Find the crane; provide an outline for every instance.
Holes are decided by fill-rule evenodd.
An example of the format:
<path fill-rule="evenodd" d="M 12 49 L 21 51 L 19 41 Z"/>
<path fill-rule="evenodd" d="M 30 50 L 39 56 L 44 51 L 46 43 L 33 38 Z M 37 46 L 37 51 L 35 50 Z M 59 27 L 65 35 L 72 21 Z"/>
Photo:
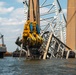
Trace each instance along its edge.
<path fill-rule="evenodd" d="M 61 7 L 59 1 L 57 0 L 53 0 L 55 1 L 51 4 L 46 5 L 45 2 L 46 4 L 47 0 L 44 0 L 43 5 L 42 3 L 41 7 L 39 7 L 39 0 L 24 0 L 23 4 L 27 6 L 28 8 L 27 15 L 28 13 L 27 18 L 27 20 L 25 24 L 24 23 L 24 27 L 22 37 L 21 39 L 18 37 L 15 43 L 19 46 L 20 46 L 23 51 L 25 51 L 27 56 L 39 58 L 42 59 L 40 58 L 46 59 L 46 58 L 48 54 L 50 58 L 50 55 L 54 57 L 61 57 L 65 54 L 62 54 L 66 51 L 67 53 L 66 49 L 69 50 L 70 50 L 72 49 L 65 44 L 66 42 L 66 19 Z M 48 15 L 49 14 L 53 14 L 51 18 L 45 18 L 41 20 L 45 20 L 47 23 L 48 21 L 48 26 L 47 24 L 41 33 L 40 26 L 40 16 Z M 41 15 L 40 14 L 39 8 L 46 7 L 49 6 L 50 6 L 50 9 L 48 11 Z M 47 21 L 47 19 L 50 19 L 50 22 L 49 20 Z M 48 29 L 48 28 L 50 28 L 49 32 Z M 55 17 L 54 15 L 55 13 Z M 68 56 L 68 53 L 67 54 Z"/>
<path fill-rule="evenodd" d="M 19 37 L 17 38 L 16 43 L 18 45 L 21 46 L 22 45 L 22 47 L 25 50 L 28 51 L 28 48 L 29 48 L 29 51 L 31 55 L 33 55 L 33 53 L 36 53 L 37 52 L 39 54 L 38 50 L 43 42 L 43 38 L 40 36 L 40 28 L 39 25 L 40 23 L 39 23 L 40 21 L 39 21 L 39 17 L 40 15 L 39 15 L 40 13 L 39 13 L 39 0 L 36 0 L 34 1 L 34 0 L 29 0 L 28 5 L 26 0 L 23 2 L 24 5 L 26 3 L 27 6 L 28 6 L 28 16 L 27 16 L 27 20 L 26 23 L 24 24 L 24 30 L 23 31 L 22 39 L 19 39 Z M 29 47 L 27 48 L 27 47 Z M 34 51 L 33 51 L 34 50 Z M 32 51 L 32 52 L 31 52 Z"/>

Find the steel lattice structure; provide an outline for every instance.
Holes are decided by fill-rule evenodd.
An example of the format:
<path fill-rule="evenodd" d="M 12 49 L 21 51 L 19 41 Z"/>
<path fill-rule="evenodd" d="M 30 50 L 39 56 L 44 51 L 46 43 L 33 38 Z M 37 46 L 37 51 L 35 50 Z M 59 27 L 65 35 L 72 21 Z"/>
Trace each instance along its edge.
<path fill-rule="evenodd" d="M 58 0 L 53 0 L 53 3 L 47 4 L 47 1 L 49 0 L 44 0 L 42 4 L 40 6 L 40 10 L 43 9 L 47 8 L 45 9 L 47 9 L 47 11 L 45 10 L 46 12 L 40 14 L 40 23 L 41 31 L 41 35 L 46 31 L 48 31 L 48 29 L 51 33 L 52 31 L 54 35 L 59 38 L 62 42 L 66 43 L 66 19 L 63 12 L 60 4 Z M 28 0 L 24 0 L 25 4 L 24 5 L 24 10 L 25 14 L 26 16 L 27 12 L 28 8 Z M 27 19 L 27 17 L 25 16 L 26 18 L 24 19 Z M 26 9 L 27 7 L 27 10 L 25 10 Z M 48 17 L 45 17 L 46 16 Z"/>

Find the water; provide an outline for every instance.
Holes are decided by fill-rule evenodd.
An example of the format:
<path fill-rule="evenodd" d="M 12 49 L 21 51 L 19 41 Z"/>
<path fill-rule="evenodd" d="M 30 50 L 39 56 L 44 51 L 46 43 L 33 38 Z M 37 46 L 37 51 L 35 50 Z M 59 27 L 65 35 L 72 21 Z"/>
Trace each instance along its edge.
<path fill-rule="evenodd" d="M 21 59 L 17 58 L 9 57 L 5 57 L 4 59 L 0 59 L 0 75 L 76 75 L 76 59 L 67 59 L 69 60 L 63 59 L 57 59 L 53 58 L 55 59 L 45 60 L 27 60 L 24 58 L 19 58 Z"/>

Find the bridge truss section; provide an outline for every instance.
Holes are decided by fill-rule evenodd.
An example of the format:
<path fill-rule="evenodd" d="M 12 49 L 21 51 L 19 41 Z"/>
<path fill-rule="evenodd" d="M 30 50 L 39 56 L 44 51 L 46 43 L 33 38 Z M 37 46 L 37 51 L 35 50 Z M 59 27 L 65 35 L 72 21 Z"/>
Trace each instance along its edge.
<path fill-rule="evenodd" d="M 60 2 L 59 4 L 59 0 L 44 0 L 42 4 L 40 2 L 40 8 L 39 6 L 40 10 L 40 27 L 41 31 L 40 35 L 44 38 L 44 42 L 40 48 L 39 50 L 41 53 L 40 59 L 46 59 L 47 55 L 49 55 L 50 53 L 51 57 L 62 57 L 63 55 L 64 50 L 65 52 L 66 46 L 69 50 L 70 48 L 64 44 L 66 44 L 66 19 L 61 7 Z M 24 0 L 24 6 L 25 14 L 26 16 L 27 15 L 28 7 L 28 1 L 30 0 Z M 28 18 L 25 16 L 25 20 L 26 19 Z"/>
<path fill-rule="evenodd" d="M 40 24 L 42 32 L 41 33 L 42 36 L 42 33 L 49 30 L 51 32 L 58 38 L 63 42 L 66 43 L 66 19 L 61 7 L 61 6 L 58 0 L 49 0 L 49 3 L 48 2 L 47 4 L 48 0 L 43 0 L 45 1 L 41 4 L 40 9 L 41 10 L 42 9 L 46 9 L 45 12 L 40 14 L 41 18 L 40 17 L 41 24 Z M 50 2 L 51 4 L 49 4 Z M 51 3 L 51 2 L 52 2 L 53 3 Z"/>

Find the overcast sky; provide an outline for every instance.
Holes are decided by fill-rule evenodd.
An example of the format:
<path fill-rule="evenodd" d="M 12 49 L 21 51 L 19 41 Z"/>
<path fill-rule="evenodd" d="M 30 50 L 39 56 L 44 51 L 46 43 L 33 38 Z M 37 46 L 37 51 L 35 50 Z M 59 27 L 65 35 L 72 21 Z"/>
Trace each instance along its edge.
<path fill-rule="evenodd" d="M 7 47 L 7 50 L 10 52 L 12 52 L 16 50 L 17 46 L 16 44 L 15 46 L 15 42 L 18 36 L 20 36 L 22 34 L 23 28 L 25 22 L 24 13 L 24 7 L 22 1 L 24 0 L 0 0 L 0 34 L 1 32 L 4 36 L 4 41 Z M 67 0 L 59 0 L 64 12 L 65 14 L 66 12 Z M 40 2 L 41 4 L 43 0 L 40 0 Z M 41 13 L 45 12 L 41 10 Z M 51 1 L 49 0 L 47 0 L 49 1 Z M 45 10 L 44 8 L 43 10 Z M 52 1 L 54 0 L 51 0 Z"/>

